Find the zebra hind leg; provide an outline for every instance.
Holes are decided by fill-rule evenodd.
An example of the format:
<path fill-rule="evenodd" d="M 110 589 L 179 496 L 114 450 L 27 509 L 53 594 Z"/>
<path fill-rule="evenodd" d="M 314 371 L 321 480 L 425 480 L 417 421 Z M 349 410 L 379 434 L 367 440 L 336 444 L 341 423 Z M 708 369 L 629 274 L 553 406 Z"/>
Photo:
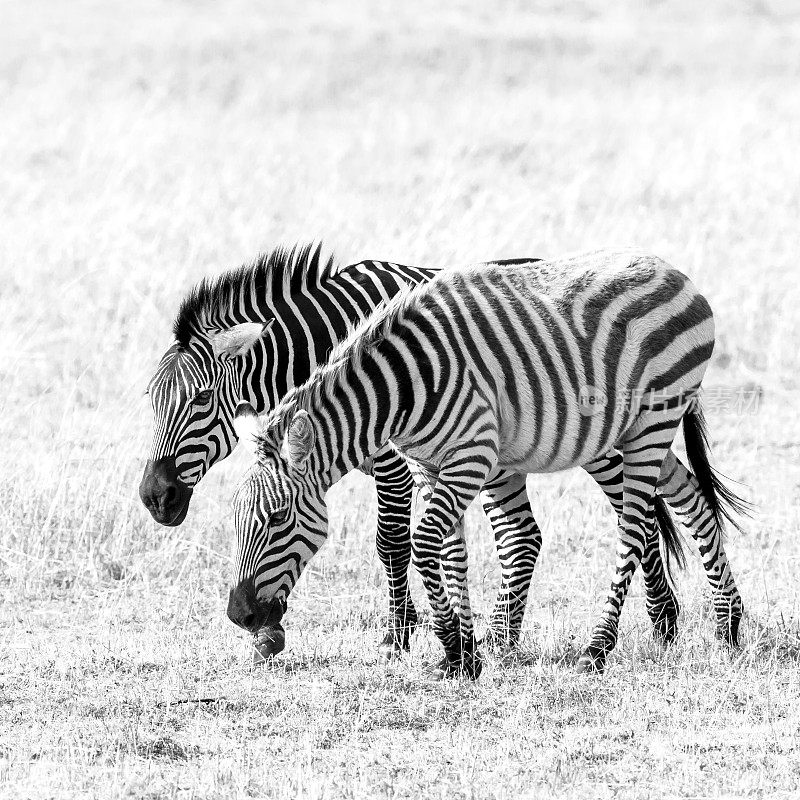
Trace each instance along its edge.
<path fill-rule="evenodd" d="M 622 446 L 623 472 L 623 501 L 617 537 L 617 562 L 610 592 L 602 611 L 600 620 L 595 627 L 589 645 L 579 659 L 577 667 L 578 672 L 603 671 L 608 656 L 616 645 L 620 615 L 632 577 L 644 554 L 648 533 L 655 525 L 654 499 L 662 464 L 686 406 L 657 411 L 644 412 L 625 436 Z"/>
<path fill-rule="evenodd" d="M 647 531 L 644 551 L 641 563 L 646 594 L 646 609 L 652 624 L 654 637 L 665 646 L 670 644 L 677 637 L 680 607 L 674 591 L 667 578 L 659 543 L 659 530 L 662 526 L 659 520 L 664 512 L 663 501 L 657 495 L 654 499 L 654 526 Z"/>
<path fill-rule="evenodd" d="M 659 488 L 660 493 L 690 531 L 699 550 L 705 572 L 712 591 L 713 602 L 717 621 L 716 633 L 717 637 L 734 646 L 738 644 L 738 629 L 745 608 L 734 578 L 725 549 L 722 532 L 695 476 L 670 452 L 664 462 Z"/>
<path fill-rule="evenodd" d="M 484 647 L 501 653 L 517 647 L 532 576 L 542 543 L 542 536 L 533 514 L 527 493 L 525 475 L 506 471 L 499 471 L 488 479 L 481 492 L 481 499 L 485 513 L 492 527 L 496 549 L 501 568 L 501 584 L 486 634 L 481 643 Z"/>
<path fill-rule="evenodd" d="M 654 637 L 665 645 L 673 642 L 678 630 L 679 602 L 667 578 L 659 545 L 659 531 L 665 528 L 675 530 L 661 499 L 657 496 L 654 501 L 655 526 L 647 530 L 644 550 L 641 562 L 646 593 L 646 607 L 653 626 Z M 612 451 L 602 457 L 584 465 L 584 470 L 596 481 L 620 518 L 623 506 L 623 460 L 620 452 Z"/>
<path fill-rule="evenodd" d="M 389 613 L 386 633 L 379 645 L 379 654 L 383 659 L 388 660 L 399 657 L 410 645 L 410 638 L 418 623 L 418 616 L 411 597 L 408 580 L 408 571 L 411 560 L 410 514 L 414 482 L 405 460 L 392 448 L 384 448 L 373 460 L 372 473 L 375 478 L 378 504 L 378 518 L 376 540 L 377 553 L 386 573 L 389 593 Z"/>

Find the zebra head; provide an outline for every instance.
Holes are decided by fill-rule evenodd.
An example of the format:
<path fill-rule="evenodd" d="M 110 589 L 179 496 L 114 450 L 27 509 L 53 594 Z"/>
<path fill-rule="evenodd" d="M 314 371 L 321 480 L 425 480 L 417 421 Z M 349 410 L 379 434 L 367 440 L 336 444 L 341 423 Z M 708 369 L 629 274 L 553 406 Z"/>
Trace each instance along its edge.
<path fill-rule="evenodd" d="M 230 592 L 227 613 L 232 622 L 253 633 L 279 623 L 290 594 L 306 565 L 323 544 L 328 532 L 327 510 L 324 500 L 325 489 L 315 473 L 310 455 L 315 441 L 314 425 L 306 411 L 296 411 L 289 422 L 254 437 L 258 425 L 255 411 L 240 408 L 237 423 L 240 441 L 256 441 L 257 461 L 244 476 L 235 493 L 233 504 L 236 539 L 235 583 Z"/>
<path fill-rule="evenodd" d="M 241 399 L 241 359 L 259 340 L 269 324 L 248 322 L 225 329 L 192 336 L 188 342 L 176 342 L 166 351 L 150 383 L 148 391 L 154 415 L 154 434 L 151 448 L 139 489 L 141 499 L 156 521 L 167 526 L 179 526 L 186 516 L 194 487 L 212 465 L 230 454 L 237 440 L 233 422 L 236 407 Z"/>

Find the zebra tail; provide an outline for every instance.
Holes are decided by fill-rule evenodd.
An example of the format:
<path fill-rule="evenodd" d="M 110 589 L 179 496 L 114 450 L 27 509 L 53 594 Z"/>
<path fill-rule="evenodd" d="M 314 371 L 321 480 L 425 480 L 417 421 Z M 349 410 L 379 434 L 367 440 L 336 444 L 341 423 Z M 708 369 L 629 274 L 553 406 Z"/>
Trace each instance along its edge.
<path fill-rule="evenodd" d="M 692 470 L 700 486 L 701 491 L 713 515 L 718 528 L 723 532 L 726 520 L 739 531 L 743 530 L 735 515 L 751 516 L 753 508 L 751 503 L 740 497 L 724 484 L 719 474 L 711 467 L 708 456 L 709 445 L 707 425 L 699 399 L 695 397 L 683 417 L 683 433 L 687 456 Z"/>
<path fill-rule="evenodd" d="M 673 568 L 675 564 L 681 569 L 685 569 L 686 561 L 684 547 L 684 541 L 678 530 L 665 502 L 661 496 L 657 494 L 653 501 L 654 514 L 660 533 L 663 548 L 664 562 L 668 579 L 674 583 Z"/>

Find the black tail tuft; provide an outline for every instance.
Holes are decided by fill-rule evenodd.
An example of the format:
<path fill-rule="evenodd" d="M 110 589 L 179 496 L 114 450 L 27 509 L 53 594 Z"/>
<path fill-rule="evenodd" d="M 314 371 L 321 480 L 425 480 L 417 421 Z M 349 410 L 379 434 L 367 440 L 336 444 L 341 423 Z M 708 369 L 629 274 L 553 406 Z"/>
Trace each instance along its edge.
<path fill-rule="evenodd" d="M 660 495 L 656 495 L 653 501 L 654 515 L 659 528 L 663 545 L 664 558 L 666 573 L 669 579 L 674 582 L 672 568 L 675 563 L 681 569 L 685 568 L 686 560 L 683 548 L 683 540 L 665 503 Z"/>
<path fill-rule="evenodd" d="M 699 399 L 695 399 L 683 417 L 683 426 L 684 440 L 688 459 L 692 470 L 700 486 L 702 492 L 714 516 L 717 526 L 723 532 L 726 520 L 741 532 L 743 528 L 733 514 L 748 516 L 752 515 L 752 504 L 737 495 L 726 486 L 710 464 L 708 457 L 709 442 L 706 423 Z"/>

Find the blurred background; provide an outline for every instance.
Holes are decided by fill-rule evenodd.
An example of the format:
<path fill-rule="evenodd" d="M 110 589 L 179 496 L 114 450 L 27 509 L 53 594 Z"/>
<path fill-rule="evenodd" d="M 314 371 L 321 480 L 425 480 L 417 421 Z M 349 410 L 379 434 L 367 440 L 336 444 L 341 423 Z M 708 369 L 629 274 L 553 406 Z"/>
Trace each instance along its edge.
<path fill-rule="evenodd" d="M 550 255 L 608 245 L 639 244 L 688 273 L 712 301 L 719 339 L 707 383 L 756 392 L 756 407 L 714 409 L 710 415 L 715 461 L 758 506 L 746 535 L 731 535 L 730 552 L 747 604 L 758 619 L 796 622 L 800 536 L 800 426 L 797 413 L 800 282 L 800 18 L 789 2 L 498 2 L 482 6 L 456 2 L 225 3 L 154 0 L 132 3 L 35 1 L 3 6 L 0 33 L 0 362 L 0 585 L 4 642 L 13 650 L 23 629 L 32 637 L 89 636 L 100 626 L 120 648 L 136 630 L 154 633 L 144 649 L 191 630 L 196 646 L 233 648 L 243 659 L 247 644 L 222 617 L 233 545 L 228 501 L 247 460 L 239 452 L 203 479 L 182 528 L 155 526 L 136 495 L 151 433 L 145 385 L 171 339 L 170 326 L 181 296 L 200 278 L 240 264 L 280 244 L 320 239 L 342 264 L 368 258 L 441 266 L 486 259 Z M 530 480 L 546 543 L 532 594 L 529 632 L 555 626 L 554 637 L 585 637 L 611 568 L 613 520 L 590 481 L 578 472 Z M 373 545 L 374 491 L 368 479 L 353 475 L 331 492 L 332 540 L 299 586 L 287 627 L 297 643 L 316 628 L 355 621 L 377 638 L 385 585 Z M 483 516 L 473 508 L 468 519 L 478 611 L 486 609 L 498 579 Z M 696 558 L 680 590 L 689 605 L 701 605 L 705 584 Z M 638 582 L 626 625 L 647 629 Z"/>

